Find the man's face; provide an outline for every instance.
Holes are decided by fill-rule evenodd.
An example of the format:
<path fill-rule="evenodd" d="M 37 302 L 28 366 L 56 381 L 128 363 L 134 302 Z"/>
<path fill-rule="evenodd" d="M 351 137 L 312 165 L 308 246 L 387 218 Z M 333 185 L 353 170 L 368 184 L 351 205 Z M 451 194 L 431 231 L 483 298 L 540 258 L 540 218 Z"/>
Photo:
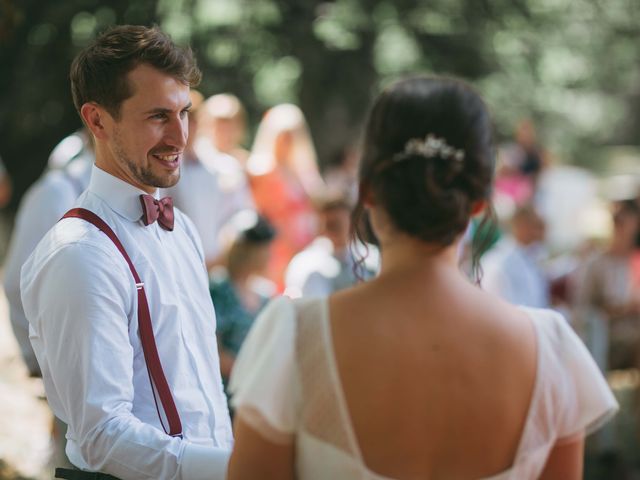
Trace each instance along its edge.
<path fill-rule="evenodd" d="M 119 120 L 114 119 L 108 115 L 105 125 L 108 136 L 106 144 L 108 154 L 97 165 L 117 177 L 151 194 L 158 187 L 165 188 L 175 185 L 179 179 L 183 151 L 186 145 L 188 134 L 188 110 L 190 106 L 189 87 L 170 76 L 159 71 L 149 65 L 141 64 L 129 73 L 127 77 L 133 95 L 121 104 Z"/>
<path fill-rule="evenodd" d="M 321 213 L 320 218 L 321 227 L 320 228 L 322 234 L 329 238 L 332 242 L 336 252 L 340 252 L 347 248 L 349 243 L 350 223 L 350 212 L 348 208 L 336 207 Z"/>
<path fill-rule="evenodd" d="M 630 245 L 634 244 L 640 226 L 640 222 L 637 215 L 631 212 L 622 210 L 614 211 L 613 217 L 614 235 L 620 239 L 624 239 L 625 243 Z"/>
<path fill-rule="evenodd" d="M 545 241 L 546 226 L 544 220 L 536 214 L 533 214 L 528 217 L 522 218 L 515 222 L 514 222 L 512 234 L 521 245 L 530 245 L 535 243 Z"/>
<path fill-rule="evenodd" d="M 212 126 L 213 135 L 217 149 L 224 152 L 229 152 L 238 146 L 242 139 L 243 135 L 243 129 L 242 122 L 236 118 L 217 118 L 212 121 Z"/>
<path fill-rule="evenodd" d="M 258 245 L 254 246 L 252 252 L 254 256 L 253 259 L 254 260 L 253 269 L 254 273 L 261 275 L 266 275 L 268 271 L 268 267 L 272 254 L 272 246 L 271 242 L 266 244 Z"/>

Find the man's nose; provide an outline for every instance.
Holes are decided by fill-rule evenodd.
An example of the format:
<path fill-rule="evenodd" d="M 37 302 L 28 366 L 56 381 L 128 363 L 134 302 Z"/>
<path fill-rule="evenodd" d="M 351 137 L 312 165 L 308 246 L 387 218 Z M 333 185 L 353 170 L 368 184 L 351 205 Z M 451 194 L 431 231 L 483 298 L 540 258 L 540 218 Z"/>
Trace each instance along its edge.
<path fill-rule="evenodd" d="M 166 137 L 166 141 L 168 144 L 181 150 L 185 148 L 188 137 L 188 118 L 186 115 L 182 118 L 178 115 L 170 120 L 167 126 Z"/>

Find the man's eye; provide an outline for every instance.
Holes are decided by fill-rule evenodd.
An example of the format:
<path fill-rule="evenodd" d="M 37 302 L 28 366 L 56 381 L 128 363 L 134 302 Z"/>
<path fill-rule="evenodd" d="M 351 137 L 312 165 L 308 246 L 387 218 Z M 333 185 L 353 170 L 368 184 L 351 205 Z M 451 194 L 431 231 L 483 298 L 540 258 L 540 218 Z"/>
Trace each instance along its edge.
<path fill-rule="evenodd" d="M 158 113 L 153 115 L 149 118 L 156 119 L 164 120 L 166 118 L 166 114 L 162 113 Z"/>
<path fill-rule="evenodd" d="M 190 112 L 190 110 L 186 109 L 180 112 L 181 119 L 182 118 L 183 118 L 187 116 Z"/>

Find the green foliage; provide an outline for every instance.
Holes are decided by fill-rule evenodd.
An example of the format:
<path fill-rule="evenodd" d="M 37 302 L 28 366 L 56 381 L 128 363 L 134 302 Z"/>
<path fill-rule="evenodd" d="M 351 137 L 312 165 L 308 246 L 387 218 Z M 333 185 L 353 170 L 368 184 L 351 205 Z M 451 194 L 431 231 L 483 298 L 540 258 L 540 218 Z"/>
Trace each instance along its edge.
<path fill-rule="evenodd" d="M 0 142 L 0 152 L 21 191 L 38 175 L 54 143 L 81 124 L 72 108 L 67 81 L 69 64 L 75 53 L 107 26 L 117 23 L 158 23 L 179 42 L 192 44 L 204 74 L 201 90 L 206 95 L 228 90 L 246 102 L 251 124 L 255 125 L 266 108 L 280 102 L 297 102 L 306 113 L 323 163 L 345 144 L 356 141 L 363 118 L 373 95 L 393 78 L 412 73 L 448 73 L 465 77 L 480 89 L 492 109 L 500 140 L 510 137 L 515 121 L 526 116 L 535 119 L 545 145 L 564 161 L 595 166 L 602 146 L 618 144 L 638 144 L 637 132 L 640 126 L 640 62 L 637 42 L 640 31 L 640 3 L 634 0 L 494 0 L 490 2 L 474 0 L 337 0 L 321 2 L 301 0 L 77 0 L 54 2 L 0 0 Z"/>
<path fill-rule="evenodd" d="M 61 2 L 46 2 L 34 0 L 0 0 L 0 112 L 0 154 L 14 182 L 14 207 L 23 192 L 38 176 L 44 167 L 51 149 L 65 136 L 80 127 L 81 123 L 72 103 L 68 78 L 70 64 L 75 54 L 92 40 L 98 32 L 115 23 L 151 23 L 157 20 L 154 0 L 100 2 L 96 0 L 77 0 Z"/>

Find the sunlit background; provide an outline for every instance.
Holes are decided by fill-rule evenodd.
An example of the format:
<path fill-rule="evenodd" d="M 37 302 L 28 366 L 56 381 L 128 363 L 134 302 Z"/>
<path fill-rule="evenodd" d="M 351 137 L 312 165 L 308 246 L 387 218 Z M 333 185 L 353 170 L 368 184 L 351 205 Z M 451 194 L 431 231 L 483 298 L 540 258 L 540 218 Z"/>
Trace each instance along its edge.
<path fill-rule="evenodd" d="M 235 93 L 247 105 L 251 126 L 256 124 L 265 108 L 284 101 L 298 103 L 307 116 L 322 164 L 344 145 L 356 141 L 362 119 L 373 93 L 389 80 L 408 73 L 423 72 L 449 73 L 468 78 L 484 95 L 494 115 L 498 138 L 509 138 L 518 119 L 531 117 L 546 148 L 558 162 L 584 166 L 599 174 L 636 172 L 640 106 L 640 4 L 633 0 L 609 2 L 593 0 L 519 0 L 480 2 L 474 0 L 406 1 L 342 0 L 332 2 L 240 0 L 24 1 L 1 0 L 0 11 L 0 153 L 14 180 L 16 203 L 22 191 L 39 175 L 54 144 L 81 124 L 70 101 L 68 71 L 71 58 L 104 28 L 117 23 L 159 24 L 179 42 L 192 45 L 204 74 L 201 89 L 206 95 L 225 90 Z"/>
<path fill-rule="evenodd" d="M 0 230 L 0 255 L 4 255 L 12 217 L 25 190 L 42 174 L 53 146 L 82 125 L 71 101 L 68 74 L 72 58 L 103 30 L 114 24 L 158 24 L 179 43 L 192 46 L 204 75 L 199 90 L 206 96 L 222 92 L 234 93 L 247 108 L 249 132 L 243 146 L 250 148 L 255 129 L 266 109 L 285 101 L 299 105 L 307 118 L 322 170 L 348 149 L 357 148 L 363 120 L 373 96 L 387 83 L 401 76 L 418 73 L 452 74 L 467 79 L 482 93 L 494 117 L 497 145 L 513 141 L 516 125 L 527 118 L 535 128 L 539 145 L 544 149 L 548 166 L 540 181 L 540 208 L 548 224 L 548 247 L 554 255 L 574 251 L 586 241 L 602 242 L 611 232 L 608 200 L 638 197 L 640 168 L 640 5 L 637 0 L 433 0 L 429 1 L 341 0 L 323 2 L 271 0 L 0 0 L 0 156 L 11 180 L 13 195 L 3 212 L 6 226 Z M 9 458 L 24 474 L 37 475 L 46 460 L 47 431 L 42 431 L 43 406 L 36 402 L 33 406 L 34 437 L 0 444 L 0 458 Z M 40 392 L 37 384 L 26 382 L 26 394 L 12 391 L 18 361 L 8 325 L 3 322 L 4 357 L 0 358 L 0 402 L 11 401 L 15 411 L 23 411 Z M 0 430 L 19 434 L 25 427 L 0 417 Z M 514 208 L 508 204 L 497 204 L 499 214 Z M 3 472 L 0 464 L 0 478 L 19 478 Z"/>

